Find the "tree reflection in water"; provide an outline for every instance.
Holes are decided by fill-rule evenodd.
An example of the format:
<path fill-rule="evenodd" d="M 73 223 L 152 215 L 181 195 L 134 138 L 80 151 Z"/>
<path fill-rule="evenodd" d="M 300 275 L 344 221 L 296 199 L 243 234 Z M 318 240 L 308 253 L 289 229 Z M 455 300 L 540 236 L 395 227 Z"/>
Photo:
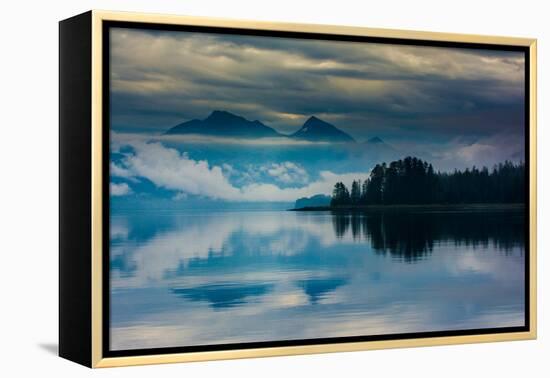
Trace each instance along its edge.
<path fill-rule="evenodd" d="M 452 243 L 456 246 L 486 247 L 491 243 L 497 248 L 507 253 L 514 247 L 523 246 L 525 238 L 524 219 L 523 213 L 519 211 L 513 217 L 507 216 L 503 218 L 498 211 L 490 212 L 463 212 L 459 213 L 445 212 L 380 211 L 370 212 L 353 211 L 349 212 L 337 211 L 331 213 L 334 232 L 338 238 L 343 238 L 349 233 L 354 240 L 368 240 L 375 251 L 379 253 L 388 253 L 407 262 L 414 262 L 431 253 L 435 244 Z"/>

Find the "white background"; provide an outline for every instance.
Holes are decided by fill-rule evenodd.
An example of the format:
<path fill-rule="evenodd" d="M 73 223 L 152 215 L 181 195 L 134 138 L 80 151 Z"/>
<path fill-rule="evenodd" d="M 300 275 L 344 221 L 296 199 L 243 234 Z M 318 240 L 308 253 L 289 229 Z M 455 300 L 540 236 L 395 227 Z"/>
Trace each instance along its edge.
<path fill-rule="evenodd" d="M 0 116 L 0 214 L 1 218 L 0 259 L 0 374 L 4 377 L 31 376 L 89 376 L 174 377 L 245 376 L 280 377 L 305 376 L 438 377 L 493 377 L 548 376 L 550 349 L 547 302 L 549 281 L 548 258 L 550 239 L 549 175 L 550 141 L 547 125 L 549 110 L 550 23 L 544 1 L 469 0 L 445 1 L 408 0 L 398 1 L 302 1 L 296 0 L 250 1 L 238 0 L 76 1 L 59 2 L 14 0 L 3 2 L 0 39 L 0 94 L 2 98 Z M 319 23 L 466 33 L 535 37 L 539 39 L 538 79 L 539 129 L 539 197 L 538 201 L 539 227 L 539 337 L 537 341 L 514 342 L 286 357 L 110 369 L 91 371 L 56 356 L 57 341 L 58 155 L 58 20 L 92 9 L 138 11 L 305 23 Z"/>

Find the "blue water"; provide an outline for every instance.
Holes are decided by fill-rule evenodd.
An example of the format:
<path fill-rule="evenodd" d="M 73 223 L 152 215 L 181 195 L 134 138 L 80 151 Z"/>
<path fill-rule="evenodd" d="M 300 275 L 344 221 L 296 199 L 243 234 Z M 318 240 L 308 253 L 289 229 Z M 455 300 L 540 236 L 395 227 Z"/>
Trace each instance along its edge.
<path fill-rule="evenodd" d="M 249 211 L 245 212 L 193 212 L 181 211 L 112 212 L 111 220 L 110 278 L 111 282 L 111 350 L 299 339 L 520 326 L 524 325 L 524 281 L 525 247 L 523 228 L 524 217 L 521 212 L 431 213 L 333 214 L 326 212 Z"/>

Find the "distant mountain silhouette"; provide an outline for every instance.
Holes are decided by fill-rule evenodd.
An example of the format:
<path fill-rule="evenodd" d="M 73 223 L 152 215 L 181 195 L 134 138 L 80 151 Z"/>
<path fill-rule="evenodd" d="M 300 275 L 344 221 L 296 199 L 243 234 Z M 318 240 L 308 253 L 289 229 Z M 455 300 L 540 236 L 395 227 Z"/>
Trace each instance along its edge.
<path fill-rule="evenodd" d="M 397 158 L 399 154 L 399 151 L 389 144 L 388 144 L 378 136 L 374 136 L 360 144 L 368 151 L 371 158 L 379 160 L 389 160 Z"/>
<path fill-rule="evenodd" d="M 345 142 L 355 142 L 355 139 L 348 134 L 333 125 L 314 116 L 311 116 L 298 131 L 290 135 L 285 135 L 278 132 L 274 129 L 267 126 L 258 120 L 250 121 L 241 116 L 233 114 L 229 112 L 220 110 L 215 110 L 206 118 L 202 120 L 196 119 L 181 123 L 169 129 L 165 134 L 168 135 L 178 135 L 193 134 L 226 137 L 258 138 L 273 137 L 286 137 L 297 139 L 310 141 Z"/>
<path fill-rule="evenodd" d="M 365 143 L 374 144 L 381 144 L 385 142 L 380 138 L 376 136 L 377 137 L 373 137 L 367 140 Z"/>
<path fill-rule="evenodd" d="M 331 196 L 326 195 L 322 194 L 318 194 L 311 197 L 305 197 L 297 199 L 295 203 L 295 209 L 298 209 L 308 207 L 312 207 L 329 206 L 331 201 Z"/>
<path fill-rule="evenodd" d="M 293 138 L 311 141 L 349 142 L 355 142 L 355 139 L 348 134 L 337 128 L 333 125 L 322 120 L 314 116 L 311 116 L 300 129 L 289 137 Z"/>
<path fill-rule="evenodd" d="M 273 129 L 265 125 L 258 120 L 250 121 L 242 117 L 226 111 L 214 110 L 208 117 L 203 120 L 196 119 L 178 124 L 167 131 L 166 134 L 171 135 L 190 134 L 194 134 L 214 136 L 226 136 L 252 138 L 271 137 L 280 137 L 284 136 Z"/>

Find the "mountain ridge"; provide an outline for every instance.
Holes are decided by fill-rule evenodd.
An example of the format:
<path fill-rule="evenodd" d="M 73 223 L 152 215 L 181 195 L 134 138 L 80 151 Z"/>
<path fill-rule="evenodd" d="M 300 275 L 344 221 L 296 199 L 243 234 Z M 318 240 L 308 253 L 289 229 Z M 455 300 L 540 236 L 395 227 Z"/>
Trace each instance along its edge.
<path fill-rule="evenodd" d="M 380 137 L 376 136 L 374 137 L 372 137 L 365 141 L 364 143 L 371 144 L 383 144 L 385 143 Z"/>
<path fill-rule="evenodd" d="M 310 116 L 300 129 L 289 136 L 292 138 L 313 141 L 322 141 L 345 142 L 356 142 L 353 137 L 329 123 L 314 116 Z"/>
<path fill-rule="evenodd" d="M 310 141 L 351 142 L 357 142 L 353 137 L 335 126 L 315 116 L 310 116 L 296 132 L 289 134 L 283 134 L 257 120 L 251 121 L 239 115 L 234 114 L 224 110 L 214 110 L 204 119 L 194 119 L 177 124 L 166 131 L 164 135 L 179 135 L 192 134 L 227 137 L 244 137 L 248 138 L 279 137 Z"/>
<path fill-rule="evenodd" d="M 331 196 L 323 194 L 317 194 L 310 197 L 304 197 L 298 198 L 295 202 L 294 208 L 299 209 L 309 207 L 313 207 L 330 206 Z"/>
<path fill-rule="evenodd" d="M 223 110 L 214 110 L 209 116 L 202 120 L 195 119 L 181 123 L 171 128 L 165 132 L 165 135 L 171 135 L 194 134 L 218 136 L 251 137 L 249 138 L 266 137 L 282 137 L 284 136 L 271 127 L 265 125 L 258 120 L 250 121 L 243 117 Z"/>

